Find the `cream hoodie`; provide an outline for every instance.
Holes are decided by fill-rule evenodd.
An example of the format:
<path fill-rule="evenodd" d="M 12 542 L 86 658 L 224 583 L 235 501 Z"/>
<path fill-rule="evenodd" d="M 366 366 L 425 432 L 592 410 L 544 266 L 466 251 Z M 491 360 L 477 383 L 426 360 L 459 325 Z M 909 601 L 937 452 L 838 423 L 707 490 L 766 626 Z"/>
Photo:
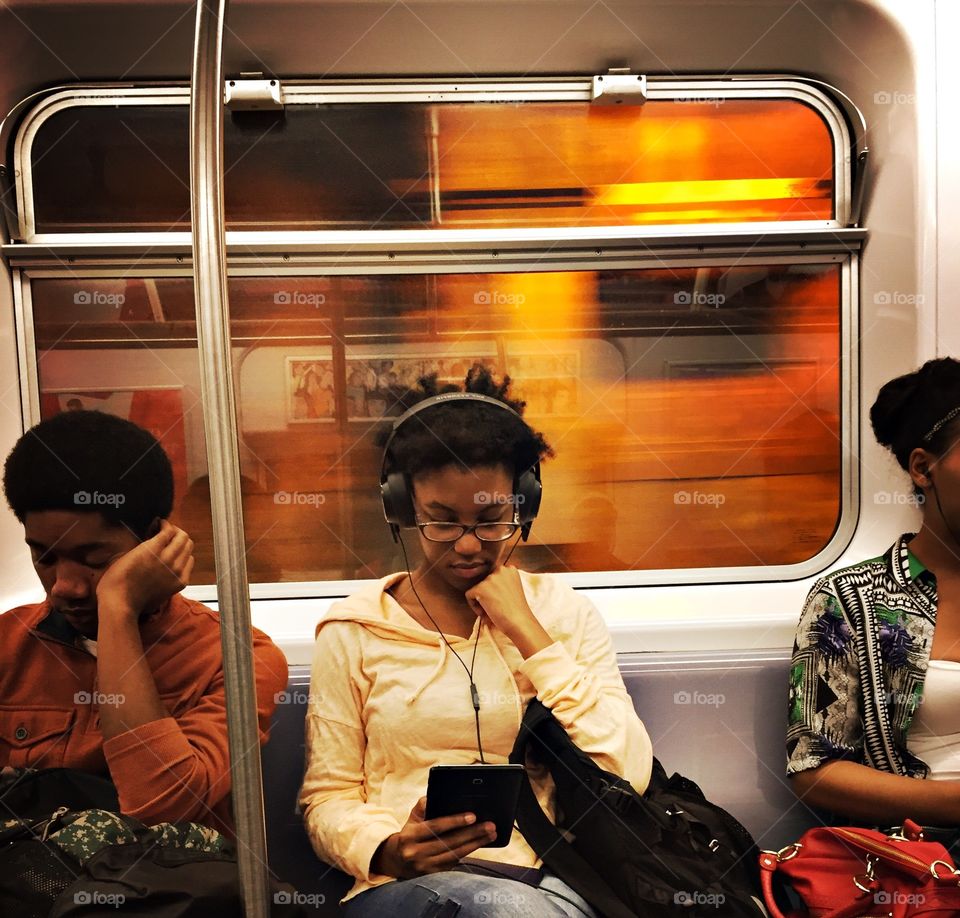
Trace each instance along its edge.
<path fill-rule="evenodd" d="M 425 794 L 429 768 L 434 765 L 479 763 L 475 721 L 467 672 L 439 637 L 416 622 L 385 590 L 404 575 L 397 573 L 373 583 L 335 605 L 318 625 L 306 724 L 306 773 L 300 796 L 307 832 L 318 856 L 357 878 L 345 900 L 393 878 L 370 872 L 370 861 L 381 842 L 402 828 L 418 799 Z M 529 607 L 555 642 L 524 661 L 516 647 L 495 627 L 484 623 L 477 648 L 473 677 L 481 698 L 480 722 L 483 751 L 487 763 L 505 763 L 518 732 L 526 702 L 535 696 L 552 711 L 576 743 L 602 767 L 627 778 L 640 793 L 647 787 L 652 767 L 652 746 L 621 679 L 609 634 L 597 608 L 554 576 L 520 573 Z M 515 828 L 508 847 L 479 849 L 473 856 L 524 866 L 539 866 L 539 859 Z M 480 620 L 469 638 L 447 635 L 449 642 L 469 668 Z M 552 819 L 551 780 L 548 776 L 531 776 L 537 795 Z"/>

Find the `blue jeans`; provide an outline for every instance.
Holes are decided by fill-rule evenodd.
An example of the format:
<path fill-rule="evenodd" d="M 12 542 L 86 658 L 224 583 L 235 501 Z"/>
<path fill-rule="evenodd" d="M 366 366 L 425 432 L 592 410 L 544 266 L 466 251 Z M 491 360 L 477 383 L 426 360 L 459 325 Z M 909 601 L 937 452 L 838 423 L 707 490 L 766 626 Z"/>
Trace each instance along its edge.
<path fill-rule="evenodd" d="M 446 871 L 407 880 L 391 882 L 360 894 L 342 907 L 342 913 L 348 918 L 598 918 L 597 913 L 573 890 L 554 875 L 546 872 L 538 888 L 513 880 L 452 871 Z"/>

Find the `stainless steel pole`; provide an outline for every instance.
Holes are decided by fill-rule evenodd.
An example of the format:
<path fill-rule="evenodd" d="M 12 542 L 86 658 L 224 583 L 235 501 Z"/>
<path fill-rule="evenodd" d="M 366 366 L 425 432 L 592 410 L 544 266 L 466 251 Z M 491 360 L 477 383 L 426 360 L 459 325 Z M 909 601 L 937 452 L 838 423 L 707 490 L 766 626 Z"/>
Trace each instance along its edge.
<path fill-rule="evenodd" d="M 266 918 L 269 914 L 267 859 L 249 597 L 245 558 L 230 336 L 224 224 L 223 173 L 223 107 L 222 38 L 228 0 L 198 1 L 191 92 L 190 162 L 195 303 L 214 536 L 229 739 L 233 808 L 236 827 L 240 883 L 247 918 Z"/>

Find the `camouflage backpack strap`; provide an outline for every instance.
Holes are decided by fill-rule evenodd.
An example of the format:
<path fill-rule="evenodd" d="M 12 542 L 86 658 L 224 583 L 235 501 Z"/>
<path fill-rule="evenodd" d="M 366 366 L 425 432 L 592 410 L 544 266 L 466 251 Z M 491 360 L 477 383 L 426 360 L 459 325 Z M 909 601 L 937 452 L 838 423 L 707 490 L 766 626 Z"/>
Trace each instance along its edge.
<path fill-rule="evenodd" d="M 227 838 L 215 829 L 191 822 L 161 823 L 151 827 L 142 837 L 145 840 L 153 840 L 162 847 L 171 847 L 212 854 L 232 853 L 232 848 Z"/>
<path fill-rule="evenodd" d="M 47 840 L 83 864 L 104 847 L 111 845 L 135 843 L 143 825 L 136 820 L 110 811 L 93 809 L 80 811 L 68 814 L 63 818 L 63 827 L 49 835 Z"/>

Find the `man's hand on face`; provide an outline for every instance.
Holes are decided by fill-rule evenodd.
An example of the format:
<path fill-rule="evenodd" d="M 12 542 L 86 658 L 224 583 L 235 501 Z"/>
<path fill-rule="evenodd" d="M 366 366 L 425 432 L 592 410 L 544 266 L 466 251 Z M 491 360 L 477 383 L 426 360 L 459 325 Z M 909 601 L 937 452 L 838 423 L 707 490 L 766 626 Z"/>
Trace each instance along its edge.
<path fill-rule="evenodd" d="M 137 617 L 156 609 L 187 585 L 194 565 L 193 543 L 187 533 L 165 520 L 160 523 L 159 532 L 113 560 L 96 585 L 100 619 L 114 615 Z"/>

